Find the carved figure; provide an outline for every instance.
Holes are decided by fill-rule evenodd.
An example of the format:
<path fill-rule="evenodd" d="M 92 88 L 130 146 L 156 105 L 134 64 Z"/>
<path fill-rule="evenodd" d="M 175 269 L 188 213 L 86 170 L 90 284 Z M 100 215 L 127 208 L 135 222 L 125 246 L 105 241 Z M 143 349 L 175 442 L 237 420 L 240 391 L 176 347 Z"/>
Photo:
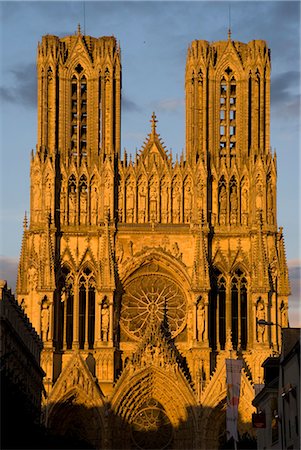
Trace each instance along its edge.
<path fill-rule="evenodd" d="M 257 342 L 263 342 L 264 340 L 265 329 L 265 325 L 262 325 L 258 324 L 258 321 L 261 320 L 265 320 L 265 309 L 264 304 L 261 299 L 260 301 L 259 299 L 257 306 L 257 311 L 256 315 L 257 321 Z"/>
<path fill-rule="evenodd" d="M 268 223 L 272 224 L 274 223 L 273 206 L 273 194 L 272 187 L 269 183 L 268 189 L 267 200 L 267 207 Z"/>
<path fill-rule="evenodd" d="M 175 183 L 173 187 L 172 196 L 172 204 L 173 214 L 172 212 L 173 223 L 179 223 L 180 221 L 180 202 L 181 204 L 180 193 L 178 183 Z"/>
<path fill-rule="evenodd" d="M 49 325 L 49 305 L 44 301 L 43 301 L 41 309 L 41 338 L 44 342 L 48 341 Z"/>
<path fill-rule="evenodd" d="M 76 222 L 76 196 L 75 187 L 73 184 L 70 187 L 69 200 L 69 223 L 70 225 L 74 225 Z"/>
<path fill-rule="evenodd" d="M 188 182 L 185 187 L 185 192 L 184 207 L 185 217 L 184 219 L 186 223 L 190 223 L 189 222 L 191 218 L 192 208 L 192 197 L 191 186 Z"/>
<path fill-rule="evenodd" d="M 97 225 L 98 221 L 98 198 L 97 187 L 95 186 L 92 187 L 91 196 L 91 221 L 92 225 Z"/>
<path fill-rule="evenodd" d="M 231 223 L 235 224 L 237 221 L 237 216 L 238 202 L 237 191 L 237 187 L 235 186 L 234 185 L 231 193 L 230 196 L 231 218 Z"/>
<path fill-rule="evenodd" d="M 141 223 L 145 223 L 146 209 L 146 189 L 145 184 L 146 183 L 142 182 L 139 187 L 139 194 L 138 205 L 139 209 L 138 216 L 138 221 Z"/>
<path fill-rule="evenodd" d="M 156 221 L 157 219 L 157 183 L 155 182 L 153 182 L 150 186 L 149 196 L 150 200 L 150 220 L 152 221 Z"/>
<path fill-rule="evenodd" d="M 134 210 L 134 189 L 133 182 L 130 182 L 127 186 L 126 199 L 127 203 L 126 208 L 126 218 L 127 222 L 131 223 L 133 222 Z"/>
<path fill-rule="evenodd" d="M 226 189 L 224 185 L 222 185 L 220 190 L 219 197 L 219 218 L 220 224 L 225 224 L 226 222 L 227 204 L 227 196 Z"/>
<path fill-rule="evenodd" d="M 80 223 L 82 224 L 86 224 L 87 222 L 87 194 L 86 187 L 84 184 L 81 188 L 80 199 Z"/>
<path fill-rule="evenodd" d="M 104 342 L 108 341 L 109 325 L 109 309 L 107 304 L 105 302 L 102 306 L 101 317 L 101 323 L 102 339 Z"/>
<path fill-rule="evenodd" d="M 262 210 L 263 208 L 263 188 L 261 180 L 257 180 L 256 189 L 256 200 L 255 205 L 256 203 L 256 209 L 258 210 Z"/>
<path fill-rule="evenodd" d="M 226 189 L 224 185 L 222 185 L 220 190 L 219 201 L 220 208 L 220 212 L 225 213 L 226 213 L 227 209 L 227 200 Z"/>
<path fill-rule="evenodd" d="M 198 305 L 197 312 L 197 318 L 198 336 L 198 340 L 201 342 L 203 342 L 205 337 L 205 319 L 206 321 L 205 312 L 205 306 L 203 301 L 200 301 Z"/>

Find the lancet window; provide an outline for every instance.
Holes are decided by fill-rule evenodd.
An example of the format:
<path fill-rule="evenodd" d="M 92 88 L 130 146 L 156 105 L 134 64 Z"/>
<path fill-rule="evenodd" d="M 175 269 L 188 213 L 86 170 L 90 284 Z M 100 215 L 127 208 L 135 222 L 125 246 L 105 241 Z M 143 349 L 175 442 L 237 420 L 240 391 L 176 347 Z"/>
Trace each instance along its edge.
<path fill-rule="evenodd" d="M 211 347 L 222 351 L 225 347 L 226 339 L 226 280 L 223 274 L 217 269 L 214 274 L 212 282 L 213 282 L 210 305 L 210 330 L 209 334 L 210 338 L 210 343 Z"/>
<path fill-rule="evenodd" d="M 87 78 L 82 74 L 83 70 L 82 66 L 79 63 L 75 70 L 76 73 L 73 76 L 71 82 L 71 151 L 73 156 L 85 157 L 87 150 Z"/>
<path fill-rule="evenodd" d="M 240 348 L 246 351 L 248 338 L 247 331 L 248 285 L 246 275 L 238 268 L 228 282 L 224 274 L 217 270 L 214 273 L 212 279 L 212 287 L 210 303 L 210 319 L 209 323 L 210 329 L 209 333 L 210 339 L 210 345 L 213 349 L 220 350 L 224 350 L 225 348 L 228 333 L 231 329 L 232 339 L 232 344 L 234 349 Z"/>
<path fill-rule="evenodd" d="M 245 350 L 247 346 L 247 280 L 244 273 L 239 269 L 237 269 L 234 274 L 231 281 L 231 307 L 232 315 L 231 319 L 232 331 L 232 341 L 234 349 L 240 348 Z"/>
<path fill-rule="evenodd" d="M 94 342 L 95 314 L 95 280 L 93 275 L 90 269 L 86 268 L 83 272 L 79 280 L 79 348 L 84 349 L 93 348 Z"/>
<path fill-rule="evenodd" d="M 220 110 L 219 114 L 220 122 L 220 127 L 219 131 L 220 135 L 219 143 L 220 149 L 220 158 L 224 158 L 227 164 L 227 155 L 229 158 L 230 164 L 236 156 L 236 85 L 236 81 L 232 71 L 228 66 L 220 82 L 220 104 L 219 106 Z"/>
<path fill-rule="evenodd" d="M 57 328 L 57 345 L 59 349 L 71 349 L 73 341 L 74 315 L 74 278 L 72 273 L 68 268 L 64 267 L 62 271 L 63 273 L 61 278 L 59 282 L 59 294 L 56 305 L 56 319 L 55 324 Z"/>

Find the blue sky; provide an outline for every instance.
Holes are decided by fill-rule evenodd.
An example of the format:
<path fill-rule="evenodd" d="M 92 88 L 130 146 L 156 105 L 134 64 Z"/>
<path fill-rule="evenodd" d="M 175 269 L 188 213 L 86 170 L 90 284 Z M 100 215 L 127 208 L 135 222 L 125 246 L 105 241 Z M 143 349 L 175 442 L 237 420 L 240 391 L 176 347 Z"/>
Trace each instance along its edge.
<path fill-rule="evenodd" d="M 265 39 L 271 49 L 272 61 L 271 92 L 271 146 L 277 150 L 278 172 L 278 225 L 284 227 L 287 256 L 291 270 L 291 279 L 295 297 L 300 290 L 299 194 L 300 84 L 300 3 L 287 1 L 227 2 L 178 1 L 174 2 L 141 1 L 121 2 L 84 1 L 20 2 L 0 2 L 1 25 L 0 36 L 0 107 L 1 183 L 0 260 L 2 267 L 0 277 L 9 279 L 12 286 L 21 244 L 24 211 L 29 209 L 29 167 L 31 150 L 36 144 L 36 95 L 35 64 L 37 43 L 45 33 L 63 36 L 75 33 L 79 22 L 87 34 L 94 36 L 113 35 L 119 40 L 122 54 L 123 97 L 122 104 L 122 147 L 132 152 L 141 147 L 150 127 L 149 121 L 153 110 L 157 115 L 159 132 L 167 148 L 171 148 L 174 154 L 180 153 L 184 147 L 185 138 L 184 81 L 186 54 L 189 43 L 196 38 L 214 41 L 226 39 L 229 20 L 229 4 L 231 8 L 232 39 L 247 42 L 254 39 Z"/>

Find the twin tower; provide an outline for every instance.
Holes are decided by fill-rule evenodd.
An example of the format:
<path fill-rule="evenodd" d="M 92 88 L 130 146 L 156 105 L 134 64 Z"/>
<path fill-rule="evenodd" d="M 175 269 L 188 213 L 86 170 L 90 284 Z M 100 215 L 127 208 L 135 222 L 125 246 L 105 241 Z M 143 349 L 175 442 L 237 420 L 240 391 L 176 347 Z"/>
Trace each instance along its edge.
<path fill-rule="evenodd" d="M 46 425 L 58 433 L 75 436 L 97 448 L 165 448 L 218 449 L 225 441 L 225 411 L 226 405 L 225 358 L 242 358 L 243 364 L 238 433 L 251 433 L 251 419 L 254 385 L 262 382 L 262 361 L 280 350 L 280 327 L 287 326 L 289 285 L 282 229 L 277 226 L 276 201 L 277 157 L 270 152 L 270 52 L 264 41 L 255 40 L 246 44 L 230 39 L 217 42 L 193 41 L 188 50 L 185 77 L 186 107 L 186 151 L 177 161 L 168 153 L 157 131 L 157 118 L 152 115 L 150 132 L 138 154 L 129 158 L 120 154 L 121 86 L 120 49 L 114 37 L 93 38 L 82 34 L 79 28 L 77 34 L 62 38 L 46 34 L 38 46 L 37 66 L 38 88 L 38 142 L 31 158 L 31 188 L 30 223 L 25 219 L 17 285 L 18 299 L 43 341 L 42 366 L 45 372 L 44 418 Z M 275 324 L 265 327 L 264 320 Z"/>

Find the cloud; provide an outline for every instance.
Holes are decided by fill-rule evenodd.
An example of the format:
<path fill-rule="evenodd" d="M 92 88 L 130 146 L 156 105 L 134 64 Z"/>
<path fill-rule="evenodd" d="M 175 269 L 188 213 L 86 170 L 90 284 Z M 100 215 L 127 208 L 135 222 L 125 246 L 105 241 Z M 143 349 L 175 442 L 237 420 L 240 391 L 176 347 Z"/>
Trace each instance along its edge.
<path fill-rule="evenodd" d="M 36 106 L 37 99 L 36 95 L 37 91 L 36 76 L 36 67 L 35 63 L 31 63 L 11 69 L 9 73 L 13 75 L 10 78 L 13 83 L 6 82 L 5 87 L 2 85 L 0 88 L 0 99 L 3 101 L 15 104 L 20 104 L 24 106 L 29 106 L 35 108 Z"/>
<path fill-rule="evenodd" d="M 3 279 L 7 281 L 8 287 L 10 287 L 15 292 L 18 266 L 18 258 L 14 257 L 0 256 L 0 279 Z"/>
<path fill-rule="evenodd" d="M 140 112 L 141 110 L 141 108 L 133 101 L 129 99 L 125 96 L 123 94 L 122 99 L 122 109 L 127 112 Z"/>
<path fill-rule="evenodd" d="M 163 112 L 176 112 L 184 107 L 184 100 L 185 99 L 182 98 L 178 99 L 167 99 L 157 102 L 153 103 L 153 106 L 155 110 Z"/>

